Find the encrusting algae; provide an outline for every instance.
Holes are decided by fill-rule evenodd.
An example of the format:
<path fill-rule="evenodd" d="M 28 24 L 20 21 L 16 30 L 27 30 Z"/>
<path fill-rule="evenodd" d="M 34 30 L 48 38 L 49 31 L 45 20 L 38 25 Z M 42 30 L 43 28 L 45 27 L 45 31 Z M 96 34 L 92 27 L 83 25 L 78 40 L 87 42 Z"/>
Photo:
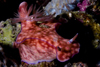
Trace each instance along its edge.
<path fill-rule="evenodd" d="M 0 24 L 0 43 L 2 43 L 8 45 L 12 45 L 16 38 L 21 29 L 21 24 L 17 23 L 14 25 L 11 24 L 12 21 L 9 19 L 5 20 L 7 21 L 1 21 Z"/>
<path fill-rule="evenodd" d="M 96 49 L 97 48 L 100 46 L 100 44 L 99 46 L 100 42 L 99 44 L 100 40 L 100 24 L 95 22 L 95 21 L 92 16 L 92 15 L 80 12 L 73 12 L 76 18 L 82 20 L 83 24 L 86 26 L 90 26 L 91 30 L 93 31 L 94 39 L 92 42 L 92 43 Z"/>
<path fill-rule="evenodd" d="M 63 15 L 64 14 L 68 16 L 69 14 L 70 13 L 72 14 L 70 15 L 72 15 L 77 19 L 82 22 L 84 26 L 90 26 L 90 27 L 93 32 L 94 39 L 93 39 L 92 43 L 96 49 L 97 48 L 100 46 L 99 43 L 100 45 L 99 41 L 100 43 L 100 24 L 96 22 L 95 21 L 92 15 L 82 12 L 76 11 L 74 11 L 72 12 L 68 12 L 60 14 Z"/>

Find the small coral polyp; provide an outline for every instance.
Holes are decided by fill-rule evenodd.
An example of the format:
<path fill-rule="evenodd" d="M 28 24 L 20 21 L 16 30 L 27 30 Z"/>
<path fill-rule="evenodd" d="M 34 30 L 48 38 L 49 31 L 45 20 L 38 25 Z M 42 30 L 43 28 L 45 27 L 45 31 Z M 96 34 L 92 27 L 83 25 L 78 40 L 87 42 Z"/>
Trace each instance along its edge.
<path fill-rule="evenodd" d="M 51 61 L 57 58 L 59 61 L 64 62 L 68 60 L 72 57 L 79 52 L 79 47 L 80 47 L 79 43 L 74 41 L 78 35 L 77 33 L 71 40 L 62 38 L 61 36 L 57 34 L 56 30 L 55 30 L 57 25 L 60 25 L 56 22 L 54 22 L 47 20 L 53 17 L 49 16 L 44 16 L 40 14 L 42 13 L 37 12 L 34 14 L 30 16 L 29 15 L 32 9 L 32 6 L 30 7 L 28 11 L 27 10 L 27 4 L 26 2 L 22 2 L 19 7 L 19 12 L 18 10 L 19 16 L 18 14 L 19 18 L 14 18 L 14 20 L 18 20 L 21 21 L 22 28 L 21 31 L 17 37 L 16 42 L 14 44 L 15 47 L 19 49 L 19 51 L 22 61 L 23 61 L 29 64 L 35 64 L 39 62 L 47 61 Z M 37 25 L 36 22 L 40 21 L 44 23 L 40 23 L 40 25 Z M 34 17 L 30 19 L 29 19 L 30 17 Z M 47 22 L 44 22 L 45 21 Z"/>

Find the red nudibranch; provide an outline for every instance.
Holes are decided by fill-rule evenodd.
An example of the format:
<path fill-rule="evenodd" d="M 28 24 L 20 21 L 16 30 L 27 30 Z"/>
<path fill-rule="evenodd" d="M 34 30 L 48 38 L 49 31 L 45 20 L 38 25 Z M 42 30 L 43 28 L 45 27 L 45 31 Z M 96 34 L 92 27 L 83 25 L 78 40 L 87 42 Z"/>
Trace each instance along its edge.
<path fill-rule="evenodd" d="M 32 10 L 32 6 L 31 6 L 28 11 L 27 8 L 27 4 L 26 2 L 22 2 L 19 6 L 18 15 L 19 13 L 18 18 L 13 19 L 16 21 L 14 22 L 16 22 L 20 21 L 22 26 L 21 32 L 19 34 L 16 39 L 16 42 L 12 45 L 15 45 L 13 46 L 19 49 L 20 57 L 21 55 L 21 60 L 29 64 L 35 64 L 39 62 L 47 61 L 51 61 L 57 58 L 59 61 L 64 62 L 68 60 L 72 57 L 79 52 L 79 48 L 80 46 L 78 42 L 74 42 L 74 41 L 76 38 L 78 34 L 76 34 L 73 38 L 69 40 L 70 39 L 65 39 L 63 38 L 59 35 L 57 33 L 55 29 L 56 28 L 58 24 L 51 21 L 49 21 L 47 20 L 51 18 L 51 16 L 43 16 L 43 13 L 42 13 L 38 11 L 36 11 L 33 15 L 29 15 Z M 41 25 L 39 26 L 37 25 L 36 24 L 37 20 L 38 21 L 48 21 L 40 24 Z M 48 27 L 39 27 L 42 26 L 43 26 L 43 25 Z"/>

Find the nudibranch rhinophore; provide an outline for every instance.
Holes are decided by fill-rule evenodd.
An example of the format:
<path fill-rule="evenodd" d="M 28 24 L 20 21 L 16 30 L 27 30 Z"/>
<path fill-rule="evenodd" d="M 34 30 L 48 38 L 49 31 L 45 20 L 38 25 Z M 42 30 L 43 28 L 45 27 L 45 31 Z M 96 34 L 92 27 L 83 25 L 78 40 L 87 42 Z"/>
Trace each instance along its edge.
<path fill-rule="evenodd" d="M 22 2 L 19 6 L 18 15 L 19 13 L 18 18 L 14 18 L 14 19 L 16 22 L 20 21 L 21 23 L 22 28 L 20 33 L 19 34 L 16 39 L 16 42 L 12 45 L 15 45 L 13 46 L 19 49 L 20 57 L 21 55 L 21 60 L 29 64 L 37 64 L 39 62 L 47 61 L 51 61 L 57 58 L 59 61 L 64 62 L 68 60 L 72 57 L 79 52 L 80 47 L 79 43 L 74 41 L 78 35 L 77 33 L 73 38 L 69 40 L 70 39 L 65 39 L 61 37 L 61 36 L 57 34 L 56 30 L 55 29 L 61 24 L 54 22 L 48 20 L 53 17 L 49 16 L 43 16 L 43 13 L 42 13 L 38 11 L 32 15 L 29 15 L 32 10 L 32 6 L 31 6 L 28 11 L 27 8 L 27 4 L 26 2 Z M 38 21 L 42 21 L 44 23 L 40 23 L 38 26 L 37 23 Z"/>

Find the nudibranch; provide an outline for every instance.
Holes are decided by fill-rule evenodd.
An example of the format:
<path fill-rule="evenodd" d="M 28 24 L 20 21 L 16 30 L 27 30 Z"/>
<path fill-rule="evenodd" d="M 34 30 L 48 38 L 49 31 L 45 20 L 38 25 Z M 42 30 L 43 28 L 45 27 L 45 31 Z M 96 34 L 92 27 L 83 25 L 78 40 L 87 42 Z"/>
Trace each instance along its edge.
<path fill-rule="evenodd" d="M 22 2 L 19 6 L 18 15 L 19 13 L 18 17 L 20 18 L 16 18 L 14 19 L 16 22 L 20 21 L 21 23 L 22 28 L 20 33 L 18 35 L 14 44 L 12 45 L 15 47 L 19 49 L 19 51 L 21 58 L 22 61 L 27 63 L 30 64 L 38 64 L 36 63 L 46 61 L 48 62 L 53 60 L 57 58 L 60 62 L 64 62 L 68 60 L 72 57 L 79 52 L 80 47 L 79 43 L 74 41 L 78 35 L 77 33 L 72 39 L 65 39 L 63 38 L 59 35 L 57 33 L 55 29 L 57 29 L 58 28 L 60 24 L 55 22 L 49 21 L 49 19 L 53 17 L 49 16 L 43 16 L 41 12 L 37 11 L 32 15 L 29 15 L 32 10 L 32 6 L 31 6 L 28 11 L 27 8 L 27 4 L 26 2 Z M 38 26 L 37 23 L 38 21 L 42 21 L 44 23 L 40 23 Z"/>

